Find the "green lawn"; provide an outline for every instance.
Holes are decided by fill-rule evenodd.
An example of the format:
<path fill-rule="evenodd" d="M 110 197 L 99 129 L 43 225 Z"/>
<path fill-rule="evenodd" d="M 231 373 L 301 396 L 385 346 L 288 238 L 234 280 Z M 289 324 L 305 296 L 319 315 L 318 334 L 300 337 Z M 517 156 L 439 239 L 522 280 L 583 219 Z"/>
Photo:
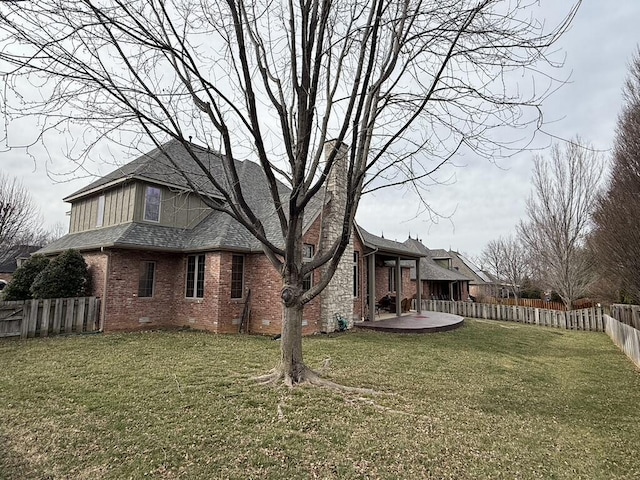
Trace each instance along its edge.
<path fill-rule="evenodd" d="M 376 389 L 381 394 L 367 397 L 312 387 L 291 389 L 258 386 L 247 378 L 267 371 L 277 359 L 279 344 L 265 337 L 221 336 L 195 332 L 102 335 L 0 342 L 0 479 L 91 478 L 204 478 L 377 478 L 634 479 L 640 477 L 640 374 L 604 334 L 562 331 L 532 326 L 492 322 L 467 321 L 464 328 L 452 332 L 423 336 L 392 335 L 367 332 L 304 339 L 307 363 L 318 369 L 327 357 L 332 358 L 326 377 L 343 384 Z"/>

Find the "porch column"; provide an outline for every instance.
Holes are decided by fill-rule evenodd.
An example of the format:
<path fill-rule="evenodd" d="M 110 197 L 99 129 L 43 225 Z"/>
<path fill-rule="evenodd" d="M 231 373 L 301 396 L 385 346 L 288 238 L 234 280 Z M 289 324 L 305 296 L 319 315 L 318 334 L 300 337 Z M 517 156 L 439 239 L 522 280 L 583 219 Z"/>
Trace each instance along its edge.
<path fill-rule="evenodd" d="M 421 284 L 420 269 L 420 258 L 415 260 L 416 266 L 416 310 L 419 315 L 421 312 L 422 286 Z"/>
<path fill-rule="evenodd" d="M 395 273 L 396 289 L 395 287 L 396 293 L 396 316 L 401 316 L 401 287 L 402 283 L 401 272 L 400 257 L 396 257 Z"/>
<path fill-rule="evenodd" d="M 454 282 L 450 282 L 449 285 L 450 302 L 454 300 L 454 287 L 453 289 Z"/>
<path fill-rule="evenodd" d="M 367 270 L 368 280 L 368 306 L 369 316 L 368 320 L 372 321 L 375 320 L 375 316 L 376 310 L 375 306 L 376 302 L 375 294 L 376 290 L 375 279 L 375 253 L 371 253 L 368 258 L 368 266 Z"/>

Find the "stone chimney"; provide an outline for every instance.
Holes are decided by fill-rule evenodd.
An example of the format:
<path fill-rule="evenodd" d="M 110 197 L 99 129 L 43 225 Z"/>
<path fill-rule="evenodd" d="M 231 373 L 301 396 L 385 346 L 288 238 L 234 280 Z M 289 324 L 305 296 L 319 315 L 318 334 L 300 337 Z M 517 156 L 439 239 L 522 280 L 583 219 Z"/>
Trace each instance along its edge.
<path fill-rule="evenodd" d="M 326 251 L 341 234 L 344 210 L 347 203 L 348 146 L 334 141 L 330 141 L 325 144 L 325 158 L 329 158 L 334 150 L 338 149 L 337 156 L 327 179 L 326 189 L 330 201 L 325 205 L 322 217 L 320 245 L 320 251 Z M 353 244 L 351 240 L 339 263 L 332 279 L 321 295 L 321 332 L 332 332 L 338 329 L 337 316 L 347 320 L 350 328 L 353 324 L 353 251 Z"/>

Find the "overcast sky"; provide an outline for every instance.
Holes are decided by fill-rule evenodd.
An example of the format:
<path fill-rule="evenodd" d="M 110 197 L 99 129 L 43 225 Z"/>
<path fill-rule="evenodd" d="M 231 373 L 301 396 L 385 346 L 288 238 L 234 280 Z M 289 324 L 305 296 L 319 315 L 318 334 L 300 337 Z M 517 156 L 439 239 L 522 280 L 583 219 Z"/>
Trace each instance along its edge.
<path fill-rule="evenodd" d="M 465 156 L 455 159 L 456 167 L 442 173 L 444 177 L 454 176 L 448 184 L 433 186 L 425 195 L 434 211 L 444 217 L 436 218 L 426 214 L 415 217 L 417 211 L 416 198 L 398 191 L 385 191 L 363 198 L 357 217 L 357 222 L 372 233 L 400 241 L 417 236 L 430 248 L 449 248 L 477 256 L 488 241 L 514 232 L 515 226 L 525 215 L 525 200 L 529 194 L 533 153 L 525 152 L 507 160 L 501 160 L 498 167 L 487 160 Z M 629 62 L 640 41 L 640 0 L 619 0 L 612 2 L 597 0 L 584 0 L 573 25 L 558 45 L 566 55 L 565 68 L 559 75 L 570 76 L 570 81 L 543 104 L 546 124 L 545 129 L 560 138 L 570 138 L 578 134 L 608 155 L 615 133 L 616 119 L 622 105 L 621 89 L 626 76 Z M 14 150 L 0 152 L 0 171 L 18 177 L 32 193 L 44 216 L 47 227 L 62 222 L 68 224 L 66 213 L 71 207 L 61 199 L 90 182 L 82 170 L 66 177 L 64 182 L 52 179 L 48 172 L 69 172 L 70 168 L 65 158 L 51 151 L 48 169 L 40 154 Z M 548 2 L 546 17 L 553 24 L 568 7 L 569 1 Z M 112 164 L 90 166 L 92 173 L 106 174 L 114 168 Z M 551 140 L 541 138 L 539 145 L 548 145 Z"/>

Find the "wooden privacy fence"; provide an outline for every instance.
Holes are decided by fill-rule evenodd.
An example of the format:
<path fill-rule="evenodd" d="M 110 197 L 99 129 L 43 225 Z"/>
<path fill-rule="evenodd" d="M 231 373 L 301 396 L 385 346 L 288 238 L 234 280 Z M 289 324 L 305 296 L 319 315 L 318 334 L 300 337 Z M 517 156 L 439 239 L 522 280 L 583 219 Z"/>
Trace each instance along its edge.
<path fill-rule="evenodd" d="M 20 336 L 21 338 L 44 337 L 51 335 L 94 332 L 100 330 L 99 317 L 99 311 L 100 299 L 93 297 L 82 297 L 78 298 L 42 299 L 36 300 L 0 302 L 0 337 L 7 337 Z"/>
<path fill-rule="evenodd" d="M 610 307 L 610 313 L 613 318 L 622 323 L 630 326 L 640 331 L 640 306 L 636 305 L 620 304 L 612 304 Z"/>
<path fill-rule="evenodd" d="M 465 317 L 508 321 L 573 330 L 579 330 L 605 332 L 603 308 L 591 308 L 567 311 L 552 310 L 528 307 L 468 302 L 460 302 L 433 300 L 422 300 L 422 310 L 449 313 Z"/>
<path fill-rule="evenodd" d="M 640 368 L 640 331 L 626 324 L 619 321 L 611 316 L 605 315 L 606 323 L 606 332 L 615 344 Z"/>
<path fill-rule="evenodd" d="M 492 298 L 489 302 L 493 304 L 495 303 L 509 306 L 513 306 L 515 305 L 525 307 L 546 309 L 547 310 L 566 310 L 565 305 L 561 302 L 548 302 L 544 300 L 540 299 L 534 299 L 518 298 L 520 299 L 506 298 L 497 300 Z"/>

